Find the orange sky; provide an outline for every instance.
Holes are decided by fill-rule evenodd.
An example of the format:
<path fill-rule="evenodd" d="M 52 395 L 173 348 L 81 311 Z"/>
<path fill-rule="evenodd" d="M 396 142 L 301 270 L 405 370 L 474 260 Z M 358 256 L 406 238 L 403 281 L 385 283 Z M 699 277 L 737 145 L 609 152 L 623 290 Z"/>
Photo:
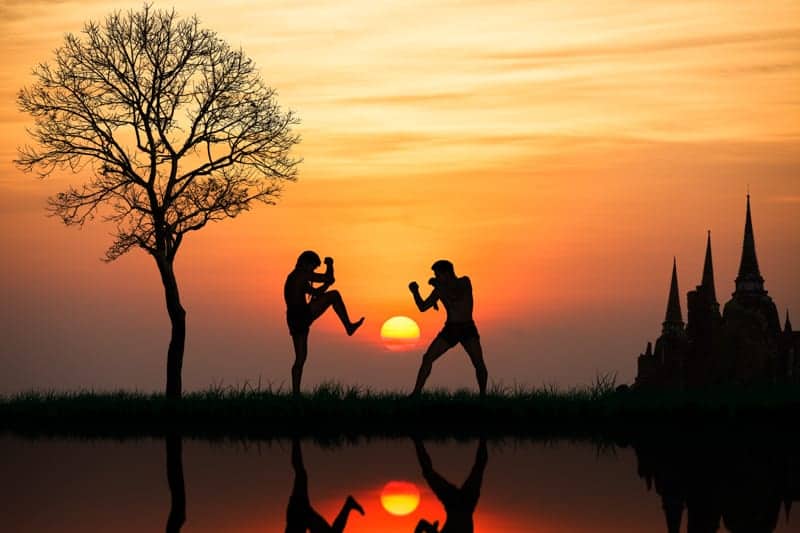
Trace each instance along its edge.
<path fill-rule="evenodd" d="M 259 381 L 286 385 L 291 354 L 280 295 L 283 280 L 299 252 L 309 247 L 337 259 L 337 285 L 354 313 L 367 315 L 366 327 L 352 339 L 344 337 L 332 316 L 323 318 L 312 334 L 306 384 L 330 379 L 379 388 L 408 388 L 414 379 L 420 351 L 389 353 L 380 345 L 379 326 L 388 317 L 402 313 L 419 321 L 424 345 L 439 329 L 443 313 L 417 313 L 405 286 L 413 278 L 425 285 L 431 262 L 444 256 L 472 280 L 490 380 L 505 384 L 587 384 L 599 372 L 617 373 L 620 382 L 634 378 L 636 356 L 661 330 L 673 254 L 677 256 L 681 294 L 699 284 L 706 229 L 712 229 L 717 291 L 722 304 L 733 289 L 742 237 L 746 186 L 750 184 L 758 258 L 767 287 L 782 313 L 788 306 L 800 322 L 800 85 L 800 5 L 793 1 L 739 2 L 513 2 L 374 3 L 370 2 L 197 2 L 174 2 L 181 15 L 198 14 L 204 24 L 252 57 L 283 104 L 302 118 L 299 181 L 287 186 L 282 201 L 192 234 L 176 259 L 189 324 L 184 374 L 188 388 Z M 0 393 L 30 388 L 162 388 L 168 325 L 154 263 L 138 251 L 109 266 L 100 262 L 112 229 L 96 223 L 78 232 L 44 216 L 44 198 L 81 178 L 63 175 L 41 182 L 11 165 L 29 120 L 16 110 L 14 99 L 36 61 L 48 60 L 64 35 L 109 12 L 109 2 L 9 1 L 0 10 L 0 250 L 0 365 Z M 473 386 L 472 370 L 459 350 L 435 366 L 431 385 Z"/>

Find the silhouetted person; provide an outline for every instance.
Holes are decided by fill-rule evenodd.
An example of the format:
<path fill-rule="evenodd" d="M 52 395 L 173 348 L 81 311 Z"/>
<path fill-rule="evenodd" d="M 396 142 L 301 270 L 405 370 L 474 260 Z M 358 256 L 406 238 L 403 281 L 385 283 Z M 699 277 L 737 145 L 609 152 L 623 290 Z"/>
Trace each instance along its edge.
<path fill-rule="evenodd" d="M 179 434 L 171 433 L 165 437 L 166 451 L 166 465 L 168 485 L 171 499 L 170 504 L 170 510 L 166 526 L 166 533 L 178 533 L 185 522 L 186 517 L 185 510 L 185 506 L 186 502 L 182 461 L 182 440 Z"/>
<path fill-rule="evenodd" d="M 438 529 L 438 521 L 431 523 L 424 519 L 420 520 L 415 529 L 415 533 L 472 533 L 474 529 L 473 516 L 480 494 L 483 476 L 488 460 L 487 444 L 485 438 L 481 438 L 476 452 L 474 464 L 470 473 L 462 486 L 458 488 L 446 480 L 433 469 L 432 462 L 421 440 L 415 438 L 414 443 L 418 459 L 424 478 L 445 509 L 446 515 L 445 522 L 441 529 Z"/>
<path fill-rule="evenodd" d="M 332 526 L 320 515 L 311 506 L 308 494 L 308 479 L 303 463 L 301 446 L 299 439 L 293 438 L 292 443 L 292 464 L 295 474 L 294 484 L 287 508 L 285 533 L 340 533 L 344 531 L 350 513 L 353 509 L 363 516 L 364 511 L 360 504 L 350 495 L 346 499 Z"/>
<path fill-rule="evenodd" d="M 327 290 L 335 281 L 334 277 L 333 258 L 325 257 L 326 270 L 323 274 L 314 271 L 322 264 L 319 257 L 314 251 L 304 251 L 298 258 L 295 268 L 287 277 L 284 288 L 284 297 L 287 308 L 287 322 L 294 346 L 295 360 L 292 370 L 292 385 L 294 394 L 299 396 L 303 367 L 307 357 L 308 345 L 308 337 L 311 324 L 332 306 L 343 325 L 348 335 L 352 335 L 363 323 L 364 316 L 355 322 L 350 321 L 343 299 L 337 290 Z M 322 284 L 315 287 L 315 283 Z"/>
<path fill-rule="evenodd" d="M 473 320 L 473 294 L 471 282 L 467 276 L 456 277 L 452 263 L 446 260 L 438 260 L 431 266 L 435 276 L 428 281 L 434 288 L 428 297 L 424 299 L 420 296 L 418 285 L 414 280 L 408 285 L 419 311 L 423 312 L 432 307 L 438 310 L 437 301 L 443 302 L 447 315 L 446 321 L 443 328 L 432 342 L 423 356 L 412 396 L 419 395 L 431 372 L 433 363 L 448 350 L 459 343 L 464 347 L 475 369 L 481 396 L 485 396 L 488 373 L 484 362 L 479 333 Z"/>

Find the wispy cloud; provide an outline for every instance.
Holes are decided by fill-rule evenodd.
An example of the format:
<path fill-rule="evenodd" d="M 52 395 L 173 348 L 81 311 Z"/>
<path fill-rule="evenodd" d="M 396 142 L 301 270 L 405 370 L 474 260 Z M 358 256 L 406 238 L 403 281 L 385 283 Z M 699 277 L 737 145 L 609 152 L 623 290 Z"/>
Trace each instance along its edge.
<path fill-rule="evenodd" d="M 445 105 L 473 98 L 475 95 L 465 92 L 445 92 L 443 93 L 392 94 L 387 95 L 359 96 L 343 98 L 335 98 L 337 102 L 348 104 L 383 105 L 405 105 L 428 104 Z"/>
<path fill-rule="evenodd" d="M 784 204 L 800 204 L 800 195 L 783 195 L 779 196 L 775 196 L 769 197 L 766 201 L 771 203 Z"/>
<path fill-rule="evenodd" d="M 641 40 L 633 40 L 627 43 L 599 44 L 592 46 L 570 46 L 552 49 L 535 49 L 486 54 L 484 59 L 506 61 L 518 61 L 532 63 L 543 61 L 571 59 L 579 60 L 596 58 L 605 56 L 638 55 L 669 51 L 733 45 L 789 41 L 800 43 L 800 26 L 763 32 L 746 32 L 728 33 L 687 38 L 658 40 L 653 41 Z"/>

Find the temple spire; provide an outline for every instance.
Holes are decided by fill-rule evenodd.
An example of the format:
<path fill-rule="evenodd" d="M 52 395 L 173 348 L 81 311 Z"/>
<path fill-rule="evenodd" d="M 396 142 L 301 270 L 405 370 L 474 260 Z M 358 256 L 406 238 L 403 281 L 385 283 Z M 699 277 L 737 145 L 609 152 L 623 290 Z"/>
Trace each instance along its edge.
<path fill-rule="evenodd" d="M 677 275 L 676 259 L 674 257 L 673 264 L 672 275 L 667 309 L 663 326 L 663 333 L 672 330 L 682 330 L 684 324 L 682 318 L 682 314 L 680 304 Z"/>
<path fill-rule="evenodd" d="M 736 292 L 763 292 L 763 279 L 760 273 L 756 255 L 750 205 L 750 196 L 748 192 L 747 197 L 746 220 L 744 234 L 742 253 L 738 275 L 736 279 Z"/>
<path fill-rule="evenodd" d="M 716 303 L 717 302 L 716 298 L 713 268 L 710 231 L 708 231 L 706 252 L 703 272 L 701 284 L 701 287 L 709 301 Z"/>
<path fill-rule="evenodd" d="M 667 529 L 668 533 L 679 533 L 681 529 L 682 516 L 684 507 L 683 502 L 678 499 L 677 498 L 671 501 L 662 495 L 662 508 L 663 508 L 667 524 Z"/>

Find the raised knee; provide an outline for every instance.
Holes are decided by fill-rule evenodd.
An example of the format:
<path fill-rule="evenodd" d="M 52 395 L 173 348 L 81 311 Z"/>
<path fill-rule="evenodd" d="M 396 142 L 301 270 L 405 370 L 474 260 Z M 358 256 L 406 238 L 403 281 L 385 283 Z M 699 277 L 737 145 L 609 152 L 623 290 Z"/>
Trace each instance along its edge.
<path fill-rule="evenodd" d="M 337 290 L 332 290 L 327 292 L 328 295 L 330 295 L 329 297 L 335 300 L 341 300 L 342 298 L 340 292 Z"/>

